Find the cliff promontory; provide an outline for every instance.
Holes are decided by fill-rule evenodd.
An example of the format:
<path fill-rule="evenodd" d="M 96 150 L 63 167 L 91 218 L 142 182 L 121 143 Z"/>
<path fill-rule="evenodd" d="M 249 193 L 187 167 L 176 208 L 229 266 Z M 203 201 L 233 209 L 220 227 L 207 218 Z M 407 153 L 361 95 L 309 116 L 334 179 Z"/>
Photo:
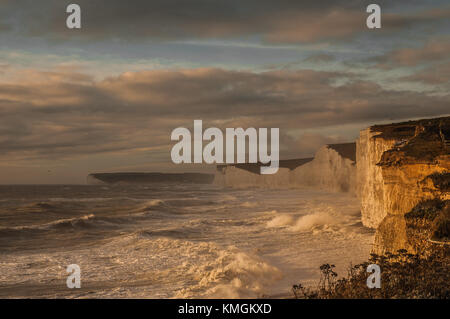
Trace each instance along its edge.
<path fill-rule="evenodd" d="M 377 228 L 373 251 L 377 253 L 394 252 L 401 248 L 416 252 L 429 245 L 431 237 L 435 237 L 436 245 L 445 245 L 445 239 L 438 239 L 439 227 L 441 235 L 445 237 L 445 225 L 448 214 L 450 167 L 449 135 L 450 129 L 450 117 L 431 119 L 384 125 L 373 126 L 361 132 L 357 145 L 357 177 L 358 181 L 357 192 L 361 200 L 362 221 L 365 226 Z"/>

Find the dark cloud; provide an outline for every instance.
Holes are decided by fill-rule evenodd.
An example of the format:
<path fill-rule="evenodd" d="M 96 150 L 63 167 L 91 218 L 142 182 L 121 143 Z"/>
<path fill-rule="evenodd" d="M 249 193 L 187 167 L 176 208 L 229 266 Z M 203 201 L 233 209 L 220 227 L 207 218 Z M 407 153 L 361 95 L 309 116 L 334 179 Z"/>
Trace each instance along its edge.
<path fill-rule="evenodd" d="M 177 0 L 128 1 L 118 0 L 77 0 L 82 9 L 83 27 L 81 31 L 68 30 L 65 26 L 65 8 L 70 2 L 53 0 L 41 1 L 17 0 L 6 0 L 1 2 L 0 21 L 7 21 L 10 27 L 20 33 L 35 36 L 41 36 L 61 40 L 72 39 L 77 36 L 86 40 L 110 39 L 133 40 L 156 40 L 198 38 L 224 38 L 248 36 L 260 36 L 266 41 L 274 43 L 286 43 L 309 42 L 325 39 L 343 39 L 367 30 L 365 23 L 367 15 L 364 8 L 373 1 L 343 0 L 305 1 L 271 0 L 224 0 L 220 1 L 200 0 L 181 1 Z M 394 13 L 389 13 L 390 8 L 413 7 L 418 2 L 402 0 L 395 2 L 384 0 L 378 2 L 387 13 L 383 20 L 383 32 L 387 32 L 409 28 L 413 25 L 423 23 L 431 24 L 450 18 L 450 11 L 442 3 L 439 10 L 423 11 L 416 13 L 402 12 L 398 10 Z"/>
<path fill-rule="evenodd" d="M 426 68 L 412 75 L 401 78 L 401 80 L 405 81 L 418 82 L 433 85 L 442 85 L 450 82 L 450 63 L 436 64 Z"/>
<path fill-rule="evenodd" d="M 424 11 L 422 10 L 417 13 L 403 14 L 398 14 L 388 13 L 382 15 L 382 27 L 386 27 L 391 30 L 394 30 L 398 28 L 405 28 L 409 27 L 423 23 L 428 23 L 439 20 L 447 20 L 450 16 L 450 6 L 442 4 L 441 7 L 428 10 Z M 403 2 L 404 8 L 408 8 L 408 6 Z"/>
<path fill-rule="evenodd" d="M 3 22 L 0 22 L 0 32 L 6 32 L 11 31 L 11 27 L 10 25 Z"/>
<path fill-rule="evenodd" d="M 330 62 L 335 60 L 335 59 L 334 55 L 322 53 L 324 54 L 318 54 L 310 56 L 303 61 L 307 62 L 318 63 Z"/>
<path fill-rule="evenodd" d="M 449 96 L 431 96 L 409 91 L 393 91 L 385 89 L 374 83 L 357 80 L 350 75 L 334 72 L 320 72 L 308 70 L 294 71 L 274 71 L 259 73 L 206 68 L 204 69 L 164 70 L 126 73 L 97 82 L 77 74 L 70 74 L 59 71 L 45 72 L 30 71 L 14 83 L 0 84 L 0 146 L 3 156 L 27 158 L 70 158 L 74 156 L 113 152 L 132 152 L 139 149 L 153 148 L 165 150 L 169 161 L 170 132 L 179 125 L 191 127 L 194 119 L 204 119 L 205 126 L 228 127 L 279 127 L 283 135 L 290 130 L 317 128 L 340 125 L 432 116 L 448 113 L 450 102 Z M 343 85 L 335 86 L 335 79 L 347 78 Z"/>
<path fill-rule="evenodd" d="M 430 39 L 422 46 L 414 48 L 403 48 L 394 50 L 384 55 L 373 58 L 372 61 L 376 62 L 378 67 L 383 67 L 414 66 L 421 64 L 421 63 L 436 62 L 449 59 L 450 43 L 450 36 L 442 36 L 440 37 L 435 37 Z"/>

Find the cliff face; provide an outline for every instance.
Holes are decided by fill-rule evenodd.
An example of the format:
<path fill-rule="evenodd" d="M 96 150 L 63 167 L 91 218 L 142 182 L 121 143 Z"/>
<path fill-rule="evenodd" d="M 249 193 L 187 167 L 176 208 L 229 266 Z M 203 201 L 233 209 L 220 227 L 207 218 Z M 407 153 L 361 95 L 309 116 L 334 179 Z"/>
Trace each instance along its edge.
<path fill-rule="evenodd" d="M 318 150 L 313 159 L 297 160 L 280 161 L 280 169 L 276 174 L 270 175 L 261 175 L 257 173 L 257 168 L 253 169 L 251 165 L 247 164 L 219 166 L 213 183 L 224 186 L 238 188 L 254 187 L 269 188 L 295 188 L 308 187 L 330 191 L 343 192 L 355 192 L 356 187 L 355 143 L 349 143 L 347 144 L 341 144 L 327 145 Z"/>
<path fill-rule="evenodd" d="M 361 203 L 361 216 L 363 225 L 367 227 L 376 228 L 381 222 L 385 216 L 384 205 L 383 183 L 382 172 L 381 168 L 377 165 L 381 159 L 383 153 L 392 148 L 397 141 L 393 139 L 387 139 L 375 138 L 382 132 L 373 131 L 371 127 L 360 132 L 360 137 L 356 143 L 357 168 L 356 171 L 357 184 L 356 191 Z"/>
<path fill-rule="evenodd" d="M 316 153 L 313 161 L 298 168 L 293 171 L 291 183 L 300 186 L 304 186 L 336 192 L 346 192 L 355 193 L 356 187 L 356 168 L 354 159 L 355 153 L 355 143 L 349 143 L 347 144 L 327 145 L 319 149 Z M 343 145 L 342 150 L 338 149 L 337 145 Z M 348 154 L 353 154 L 353 159 Z"/>
<path fill-rule="evenodd" d="M 442 252 L 448 256 L 450 255 L 450 238 L 448 237 L 450 224 L 450 202 L 438 200 L 434 199 L 420 202 L 410 211 L 403 215 L 390 215 L 389 213 L 377 229 L 372 251 L 377 254 L 383 254 L 387 252 L 396 252 L 401 249 L 414 253 L 419 254 L 425 257 L 436 252 Z"/>
<path fill-rule="evenodd" d="M 362 132 L 357 144 L 357 162 L 358 194 L 361 200 L 362 223 L 367 226 L 377 228 L 376 236 L 373 249 L 375 253 L 394 252 L 399 249 L 406 249 L 417 252 L 417 244 L 409 226 L 422 222 L 413 218 L 405 219 L 405 215 L 409 213 L 421 203 L 431 200 L 442 202 L 450 199 L 448 189 L 442 186 L 448 184 L 448 172 L 450 168 L 450 159 L 447 134 L 450 122 L 450 117 L 437 119 L 418 121 L 372 127 Z"/>

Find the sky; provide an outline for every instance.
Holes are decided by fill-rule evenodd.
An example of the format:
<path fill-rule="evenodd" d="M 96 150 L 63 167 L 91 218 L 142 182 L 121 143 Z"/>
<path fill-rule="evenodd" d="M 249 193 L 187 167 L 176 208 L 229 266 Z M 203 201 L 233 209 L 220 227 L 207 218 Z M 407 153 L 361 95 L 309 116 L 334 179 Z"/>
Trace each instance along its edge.
<path fill-rule="evenodd" d="M 291 1 L 243 0 L 151 0 L 145 1 L 93 0 L 0 0 L 0 184 L 62 184 L 85 183 L 87 174 L 95 172 L 143 171 L 150 172 L 214 171 L 214 165 L 176 165 L 171 162 L 170 151 L 175 142 L 170 140 L 171 131 L 178 127 L 193 128 L 193 120 L 202 119 L 204 127 L 256 127 L 280 127 L 280 159 L 310 157 L 323 144 L 355 141 L 362 129 L 374 124 L 445 115 L 450 114 L 450 5 L 444 0 L 357 1 L 353 0 Z M 81 7 L 82 29 L 66 28 L 66 6 L 75 2 Z M 381 29 L 368 29 L 366 7 L 374 2 L 381 6 Z"/>

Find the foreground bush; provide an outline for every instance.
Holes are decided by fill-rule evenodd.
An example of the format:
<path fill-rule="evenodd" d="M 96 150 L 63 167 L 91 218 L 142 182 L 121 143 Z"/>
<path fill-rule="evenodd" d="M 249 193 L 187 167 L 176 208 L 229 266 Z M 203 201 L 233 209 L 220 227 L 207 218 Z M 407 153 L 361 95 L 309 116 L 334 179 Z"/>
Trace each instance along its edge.
<path fill-rule="evenodd" d="M 384 256 L 372 255 L 368 262 L 349 267 L 347 277 L 337 280 L 338 274 L 334 271 L 335 265 L 324 264 L 320 267 L 321 273 L 321 278 L 317 288 L 305 288 L 301 284 L 293 286 L 292 290 L 295 298 L 307 299 L 350 298 L 431 298 L 448 299 L 450 295 L 450 275 L 448 251 L 444 249 L 425 258 L 418 255 L 408 254 L 406 250 L 401 250 L 396 254 L 388 254 Z M 367 280 L 369 274 L 366 268 L 371 264 L 378 264 L 381 269 L 381 288 L 368 289 Z"/>

